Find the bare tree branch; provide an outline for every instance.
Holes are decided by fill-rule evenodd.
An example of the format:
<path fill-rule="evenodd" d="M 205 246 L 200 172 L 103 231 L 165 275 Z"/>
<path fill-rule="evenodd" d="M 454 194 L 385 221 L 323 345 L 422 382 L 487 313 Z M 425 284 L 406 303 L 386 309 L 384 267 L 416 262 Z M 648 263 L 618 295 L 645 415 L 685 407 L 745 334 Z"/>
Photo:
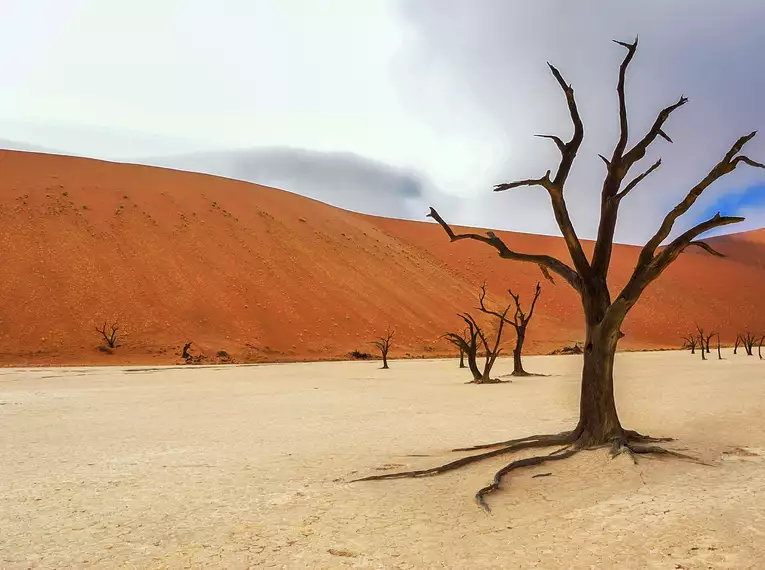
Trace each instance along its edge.
<path fill-rule="evenodd" d="M 695 246 L 699 247 L 703 249 L 712 255 L 723 258 L 727 257 L 726 255 L 718 251 L 713 248 L 708 243 L 701 241 L 692 241 L 685 247 L 691 246 Z"/>
<path fill-rule="evenodd" d="M 549 192 L 553 187 L 552 182 L 550 179 L 550 173 L 549 169 L 543 177 L 536 179 L 527 179 L 500 184 L 494 186 L 494 191 L 497 192 L 515 188 L 529 186 L 529 187 L 538 186 L 545 187 Z"/>
<path fill-rule="evenodd" d="M 659 159 L 647 170 L 638 176 L 629 183 L 627 185 L 625 188 L 616 194 L 616 198 L 620 200 L 625 196 L 644 179 L 661 166 L 661 159 Z"/>
<path fill-rule="evenodd" d="M 663 250 L 644 265 L 639 261 L 631 278 L 618 297 L 624 300 L 629 307 L 636 302 L 643 290 L 654 280 L 690 245 L 695 245 L 709 251 L 714 251 L 707 243 L 694 241 L 696 237 L 706 232 L 719 227 L 744 221 L 744 217 L 722 216 L 718 212 L 714 217 L 698 224 L 682 234 L 662 249 Z"/>
<path fill-rule="evenodd" d="M 687 103 L 688 99 L 682 95 L 677 102 L 663 109 L 659 114 L 648 133 L 631 149 L 623 156 L 623 167 L 626 173 L 629 169 L 633 165 L 644 157 L 649 146 L 653 143 L 657 136 L 661 136 L 667 141 L 672 142 L 663 130 L 662 127 L 672 113 L 683 105 Z"/>
<path fill-rule="evenodd" d="M 734 170 L 739 162 L 742 162 L 765 168 L 764 166 L 745 157 L 735 157 L 745 144 L 757 135 L 755 130 L 748 135 L 739 138 L 718 164 L 708 173 L 706 177 L 689 191 L 685 198 L 672 209 L 665 217 L 660 227 L 654 235 L 646 244 L 641 252 L 638 263 L 638 267 L 644 267 L 649 264 L 661 242 L 669 236 L 676 220 L 690 209 L 700 195 L 715 181 Z M 730 218 L 729 221 L 714 225 L 707 229 L 728 223 L 734 223 L 742 220 Z M 690 238 L 692 239 L 702 232 L 698 232 Z"/>
<path fill-rule="evenodd" d="M 626 103 L 625 88 L 626 73 L 631 61 L 635 54 L 638 44 L 638 38 L 636 37 L 633 43 L 630 44 L 616 40 L 612 40 L 627 49 L 627 53 L 620 67 L 617 91 L 619 102 L 620 137 L 613 153 L 611 164 L 615 164 L 619 163 L 628 142 L 628 119 Z"/>
<path fill-rule="evenodd" d="M 565 144 L 560 137 L 553 135 L 537 134 L 533 136 L 540 138 L 544 138 L 552 140 L 557 146 L 561 153 L 565 152 L 566 145 Z"/>
<path fill-rule="evenodd" d="M 509 249 L 505 243 L 492 232 L 487 232 L 486 236 L 470 233 L 457 235 L 432 206 L 428 216 L 437 221 L 447 234 L 452 242 L 465 239 L 480 241 L 494 247 L 502 258 L 518 261 L 535 263 L 542 269 L 543 275 L 547 269 L 559 275 L 576 290 L 580 292 L 580 279 L 576 272 L 570 266 L 551 256 L 519 253 Z M 549 280 L 549 271 L 546 276 Z"/>

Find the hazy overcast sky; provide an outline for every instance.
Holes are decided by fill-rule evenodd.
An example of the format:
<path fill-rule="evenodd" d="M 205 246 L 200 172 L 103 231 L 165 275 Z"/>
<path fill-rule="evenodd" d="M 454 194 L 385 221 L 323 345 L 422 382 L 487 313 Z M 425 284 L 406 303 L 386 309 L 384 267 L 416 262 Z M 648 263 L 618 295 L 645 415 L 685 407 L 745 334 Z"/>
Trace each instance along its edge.
<path fill-rule="evenodd" d="M 765 1 L 646 0 L 642 1 L 381 0 L 0 0 L 0 48 L 5 56 L 0 81 L 0 138 L 27 142 L 71 152 L 112 159 L 249 148 L 284 148 L 351 153 L 383 165 L 418 173 L 443 194 L 465 198 L 451 211 L 463 223 L 556 233 L 545 195 L 539 188 L 494 196 L 491 185 L 509 178 L 537 176 L 555 165 L 555 147 L 531 136 L 538 132 L 570 134 L 564 101 L 544 62 L 553 61 L 575 87 L 586 126 L 586 140 L 568 192 L 573 217 L 584 236 L 592 236 L 599 210 L 594 205 L 603 168 L 596 154 L 610 154 L 616 131 L 615 75 L 624 50 L 609 40 L 640 38 L 640 47 L 627 84 L 635 138 L 649 125 L 658 109 L 685 93 L 691 102 L 675 114 L 666 129 L 676 144 L 658 143 L 654 156 L 664 156 L 664 166 L 641 191 L 630 194 L 630 214 L 620 221 L 618 238 L 636 242 L 653 232 L 661 216 L 741 134 L 765 127 Z M 763 202 L 739 197 L 765 179 L 765 172 L 741 171 L 711 191 L 698 207 L 701 213 L 719 204 L 744 204 L 751 217 L 747 227 L 765 226 Z M 747 153 L 765 161 L 765 131 Z"/>

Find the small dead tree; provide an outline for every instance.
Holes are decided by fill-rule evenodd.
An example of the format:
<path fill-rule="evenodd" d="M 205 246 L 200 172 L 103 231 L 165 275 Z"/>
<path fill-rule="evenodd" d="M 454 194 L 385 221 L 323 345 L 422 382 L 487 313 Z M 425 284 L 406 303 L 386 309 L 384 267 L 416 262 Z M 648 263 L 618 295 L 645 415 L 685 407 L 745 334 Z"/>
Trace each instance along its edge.
<path fill-rule="evenodd" d="M 717 337 L 717 346 L 718 360 L 722 360 L 723 359 L 721 355 L 721 342 L 720 335 L 718 332 Z"/>
<path fill-rule="evenodd" d="M 444 333 L 443 338 L 457 347 L 460 351 L 460 369 L 466 368 L 465 357 L 467 357 L 467 366 L 472 374 L 473 380 L 477 380 L 481 378 L 481 374 L 477 364 L 477 333 L 471 322 L 461 314 L 457 315 L 470 324 L 469 333 L 467 329 L 461 333 L 451 332 Z"/>
<path fill-rule="evenodd" d="M 747 332 L 744 334 L 740 334 L 737 339 L 737 346 L 740 340 L 741 347 L 742 345 L 745 350 L 748 356 L 753 356 L 753 348 L 758 339 L 751 332 Z M 734 353 L 735 355 L 735 348 Z"/>
<path fill-rule="evenodd" d="M 759 359 L 763 359 L 761 351 L 763 343 L 765 340 L 765 336 L 764 336 L 760 338 L 760 341 L 758 347 L 758 353 Z"/>
<path fill-rule="evenodd" d="M 474 240 L 493 248 L 502 259 L 536 264 L 546 278 L 552 280 L 554 274 L 568 284 L 581 298 L 586 336 L 580 390 L 578 423 L 569 431 L 557 434 L 537 435 L 473 447 L 484 451 L 431 469 L 372 476 L 363 480 L 415 477 L 443 473 L 487 458 L 533 448 L 560 446 L 559 451 L 512 461 L 494 475 L 492 482 L 477 492 L 475 498 L 480 506 L 488 510 L 485 496 L 499 489 L 504 476 L 518 469 L 565 459 L 583 450 L 610 447 L 614 456 L 625 453 L 634 458 L 639 454 L 660 454 L 693 458 L 654 444 L 660 440 L 623 428 L 617 411 L 614 393 L 614 361 L 622 323 L 648 287 L 688 248 L 697 247 L 713 255 L 723 256 L 699 237 L 709 231 L 743 221 L 743 217 L 715 214 L 671 238 L 675 224 L 714 183 L 744 165 L 761 168 L 765 166 L 740 152 L 755 137 L 756 131 L 738 138 L 720 160 L 701 176 L 699 180 L 665 216 L 652 236 L 641 249 L 633 270 L 622 290 L 612 296 L 608 277 L 619 211 L 622 204 L 640 184 L 661 166 L 660 160 L 633 177 L 630 173 L 660 139 L 671 143 L 665 127 L 671 115 L 689 101 L 683 96 L 660 111 L 646 132 L 630 138 L 626 91 L 627 72 L 638 46 L 637 37 L 633 43 L 616 41 L 627 52 L 619 68 L 617 86 L 619 135 L 610 157 L 600 155 L 606 167 L 599 202 L 593 209 L 601 214 L 591 256 L 587 255 L 569 214 L 564 191 L 584 138 L 584 127 L 573 88 L 555 67 L 548 64 L 554 78 L 564 94 L 573 129 L 571 139 L 547 134 L 540 136 L 553 142 L 561 154 L 556 167 L 535 178 L 527 178 L 496 185 L 495 192 L 524 187 L 538 187 L 546 192 L 569 255 L 564 260 L 544 253 L 521 252 L 493 231 L 456 233 L 432 206 L 428 215 L 439 223 L 451 241 Z"/>
<path fill-rule="evenodd" d="M 184 344 L 182 352 L 182 358 L 187 361 L 191 359 L 193 357 L 192 356 L 189 352 L 190 346 L 191 348 L 192 342 L 190 341 Z"/>
<path fill-rule="evenodd" d="M 701 328 L 697 325 L 698 336 L 698 340 L 700 347 L 700 352 L 702 360 L 706 360 L 705 349 L 704 341 L 705 337 L 703 329 Z"/>
<path fill-rule="evenodd" d="M 444 333 L 442 337 L 458 348 L 460 352 L 460 368 L 466 368 L 465 363 L 465 356 L 466 348 L 469 344 L 468 337 L 468 332 L 466 328 L 460 333 Z"/>
<path fill-rule="evenodd" d="M 383 359 L 383 364 L 382 369 L 389 369 L 387 358 L 390 347 L 391 341 L 394 335 L 394 331 L 387 327 L 386 330 L 385 335 L 380 337 L 376 340 L 372 342 L 380 351 Z"/>
<path fill-rule="evenodd" d="M 499 379 L 493 379 L 490 377 L 491 371 L 501 351 L 500 344 L 505 322 L 504 317 L 510 309 L 509 304 L 503 313 L 498 313 L 493 311 L 480 309 L 487 314 L 498 316 L 498 321 L 497 332 L 492 346 L 486 333 L 476 321 L 469 312 L 462 315 L 465 320 L 470 321 L 476 333 L 478 339 L 480 340 L 484 350 L 484 363 L 483 370 L 478 378 L 475 378 L 475 373 L 472 383 L 479 384 L 493 384 L 503 382 Z"/>
<path fill-rule="evenodd" d="M 519 295 L 508 289 L 508 292 L 512 298 L 515 305 L 515 312 L 512 320 L 505 320 L 515 329 L 516 335 L 516 344 L 513 351 L 514 363 L 513 376 L 529 376 L 530 374 L 525 371 L 522 364 L 522 350 L 526 335 L 526 329 L 533 315 L 535 306 L 541 292 L 541 284 L 538 282 L 531 302 L 528 314 L 523 311 L 521 307 Z"/>
<path fill-rule="evenodd" d="M 710 346 L 711 338 L 718 333 L 712 332 L 707 335 L 701 326 L 697 325 L 698 339 L 702 360 L 706 360 L 706 354 L 710 354 Z"/>
<path fill-rule="evenodd" d="M 112 324 L 107 332 L 108 325 L 105 321 L 101 327 L 95 326 L 95 330 L 100 333 L 107 344 L 109 348 L 115 348 L 117 339 L 117 333 L 119 328 L 117 323 Z"/>
<path fill-rule="evenodd" d="M 681 337 L 684 342 L 681 348 L 684 349 L 690 349 L 692 355 L 695 354 L 695 350 L 698 344 L 698 340 L 694 332 L 688 334 Z"/>

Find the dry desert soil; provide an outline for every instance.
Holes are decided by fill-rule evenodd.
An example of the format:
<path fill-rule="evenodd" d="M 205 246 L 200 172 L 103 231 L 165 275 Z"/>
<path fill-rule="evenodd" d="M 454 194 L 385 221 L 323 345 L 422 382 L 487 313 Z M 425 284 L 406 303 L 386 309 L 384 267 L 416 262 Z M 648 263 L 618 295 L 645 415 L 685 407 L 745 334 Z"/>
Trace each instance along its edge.
<path fill-rule="evenodd" d="M 528 357 L 526 368 L 549 376 L 514 379 L 512 383 L 484 386 L 466 385 L 455 360 L 396 360 L 389 371 L 380 371 L 376 362 L 336 362 L 181 368 L 169 367 L 6 369 L 0 371 L 0 568 L 82 568 L 487 569 L 491 568 L 762 569 L 765 550 L 765 365 L 760 359 L 724 352 L 725 359 L 703 361 L 684 352 L 622 353 L 617 356 L 617 401 L 624 425 L 645 433 L 679 438 L 673 443 L 713 465 L 705 466 L 677 460 L 610 458 L 607 450 L 583 452 L 567 460 L 518 472 L 506 479 L 501 490 L 490 496 L 491 514 L 481 511 L 471 498 L 508 459 L 496 458 L 443 476 L 407 480 L 349 483 L 354 477 L 437 464 L 456 456 L 450 448 L 565 429 L 575 425 L 581 356 Z M 502 359 L 495 372 L 508 374 L 513 363 Z"/>

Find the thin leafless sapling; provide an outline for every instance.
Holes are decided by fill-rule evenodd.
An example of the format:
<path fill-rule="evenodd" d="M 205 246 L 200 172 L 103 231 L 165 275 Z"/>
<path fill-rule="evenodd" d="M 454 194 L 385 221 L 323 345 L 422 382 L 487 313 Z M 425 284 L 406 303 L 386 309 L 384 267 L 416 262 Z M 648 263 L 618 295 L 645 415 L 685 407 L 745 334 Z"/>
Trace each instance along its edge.
<path fill-rule="evenodd" d="M 502 259 L 537 264 L 545 278 L 552 280 L 554 274 L 573 288 L 581 298 L 586 330 L 578 422 L 572 430 L 557 434 L 532 436 L 478 446 L 470 448 L 487 450 L 435 468 L 373 476 L 365 479 L 385 479 L 434 475 L 484 459 L 531 448 L 562 446 L 553 453 L 513 461 L 496 473 L 491 483 L 476 493 L 476 501 L 487 510 L 486 495 L 498 489 L 504 476 L 519 468 L 565 459 L 582 450 L 610 446 L 614 456 L 624 453 L 634 458 L 640 454 L 659 454 L 696 459 L 654 444 L 661 440 L 623 428 L 618 415 L 614 397 L 614 359 L 622 323 L 648 286 L 655 280 L 689 247 L 698 247 L 713 255 L 724 256 L 698 237 L 706 232 L 743 221 L 743 217 L 715 215 L 692 226 L 663 245 L 670 236 L 677 220 L 690 209 L 706 189 L 741 165 L 765 168 L 762 164 L 742 154 L 742 149 L 757 133 L 752 132 L 736 140 L 725 154 L 663 219 L 655 233 L 642 248 L 632 273 L 622 290 L 612 298 L 608 279 L 618 215 L 621 204 L 637 186 L 661 166 L 660 159 L 630 180 L 630 171 L 644 158 L 657 139 L 672 142 L 664 127 L 672 114 L 689 101 L 683 96 L 660 111 L 647 132 L 630 145 L 625 86 L 627 71 L 639 45 L 637 38 L 631 43 L 617 41 L 627 52 L 619 68 L 617 87 L 619 135 L 610 158 L 599 155 L 606 165 L 599 205 L 600 219 L 592 255 L 587 256 L 569 215 L 564 190 L 584 137 L 584 127 L 572 87 L 555 67 L 548 64 L 554 78 L 564 93 L 574 133 L 568 141 L 556 135 L 539 135 L 554 143 L 560 152 L 560 161 L 554 174 L 549 170 L 541 176 L 497 185 L 494 191 L 503 191 L 521 187 L 539 187 L 548 194 L 556 221 L 568 251 L 571 264 L 550 255 L 520 252 L 495 233 L 458 233 L 431 207 L 429 216 L 439 223 L 451 241 L 475 240 L 494 248 Z"/>
<path fill-rule="evenodd" d="M 382 369 L 389 369 L 387 359 L 390 347 L 391 341 L 394 335 L 394 331 L 388 326 L 384 335 L 372 342 L 380 351 L 382 356 L 383 362 Z"/>
<path fill-rule="evenodd" d="M 109 348 L 115 348 L 117 340 L 117 335 L 119 328 L 117 323 L 113 323 L 110 328 L 105 321 L 104 323 L 100 328 L 97 326 L 94 327 L 97 332 L 100 333 L 103 338 L 107 344 Z"/>
<path fill-rule="evenodd" d="M 506 320 L 515 329 L 516 335 L 516 344 L 513 351 L 514 363 L 513 376 L 529 376 L 530 374 L 525 371 L 522 364 L 522 352 L 523 346 L 526 336 L 526 330 L 533 315 L 536 304 L 541 292 L 541 284 L 538 282 L 530 305 L 529 312 L 525 313 L 521 308 L 520 299 L 518 294 L 514 294 L 512 290 L 507 290 L 512 298 L 515 305 L 515 311 L 512 320 Z"/>
<path fill-rule="evenodd" d="M 698 339 L 702 360 L 706 360 L 706 354 L 710 354 L 710 346 L 711 338 L 718 333 L 713 332 L 709 333 L 705 333 L 704 329 L 698 325 L 696 325 L 697 329 Z"/>
<path fill-rule="evenodd" d="M 690 333 L 681 337 L 684 342 L 681 348 L 686 349 L 690 349 L 692 355 L 695 354 L 695 350 L 698 343 L 698 340 L 695 333 Z"/>
<path fill-rule="evenodd" d="M 468 365 L 473 375 L 473 380 L 480 379 L 481 375 L 476 362 L 477 352 L 477 333 L 470 320 L 465 319 L 462 315 L 458 315 L 468 324 L 468 328 L 464 329 L 461 333 L 447 332 L 442 337 L 457 347 L 460 351 L 460 369 L 465 368 L 465 357 L 467 357 Z"/>
<path fill-rule="evenodd" d="M 751 332 L 747 331 L 746 333 L 739 334 L 736 343 L 737 347 L 740 344 L 745 349 L 747 356 L 753 356 L 753 348 L 758 339 Z M 734 354 L 736 353 L 736 349 L 734 349 Z"/>

